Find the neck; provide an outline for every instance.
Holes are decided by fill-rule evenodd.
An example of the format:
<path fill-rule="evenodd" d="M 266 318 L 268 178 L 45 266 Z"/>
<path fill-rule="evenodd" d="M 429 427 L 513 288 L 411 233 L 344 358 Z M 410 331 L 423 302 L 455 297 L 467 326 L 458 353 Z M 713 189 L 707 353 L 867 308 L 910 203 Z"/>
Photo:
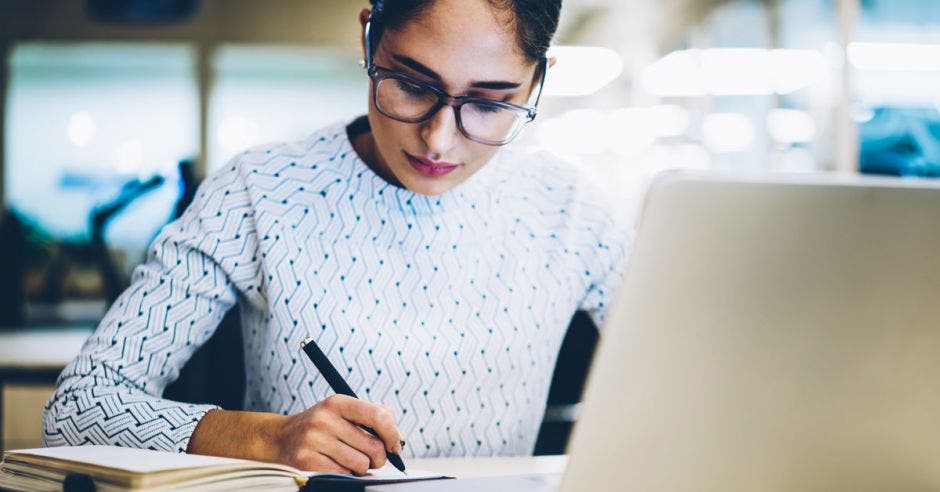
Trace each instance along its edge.
<path fill-rule="evenodd" d="M 367 166 L 384 180 L 389 183 L 400 188 L 404 187 L 384 163 L 380 157 L 374 137 L 368 124 L 368 120 L 366 116 L 362 116 L 356 120 L 347 127 L 347 133 L 349 137 L 352 148 Z"/>

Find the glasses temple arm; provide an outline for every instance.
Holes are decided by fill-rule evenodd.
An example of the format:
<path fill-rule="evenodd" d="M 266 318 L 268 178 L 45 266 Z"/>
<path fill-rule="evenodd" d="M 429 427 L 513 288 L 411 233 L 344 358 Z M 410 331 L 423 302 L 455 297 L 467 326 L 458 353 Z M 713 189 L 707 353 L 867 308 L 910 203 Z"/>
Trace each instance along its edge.
<path fill-rule="evenodd" d="M 548 63 L 547 57 L 542 57 L 539 68 L 536 73 L 540 73 L 540 77 L 539 86 L 535 101 L 532 108 L 537 108 L 543 91 L 546 77 L 547 73 Z M 533 119 L 535 117 L 533 114 Z"/>
<path fill-rule="evenodd" d="M 380 25 L 378 25 L 378 21 L 374 19 L 373 14 L 370 13 L 370 16 L 364 27 L 364 39 L 363 39 L 365 54 L 365 67 L 367 70 L 371 68 L 373 64 L 374 50 L 382 30 Z"/>

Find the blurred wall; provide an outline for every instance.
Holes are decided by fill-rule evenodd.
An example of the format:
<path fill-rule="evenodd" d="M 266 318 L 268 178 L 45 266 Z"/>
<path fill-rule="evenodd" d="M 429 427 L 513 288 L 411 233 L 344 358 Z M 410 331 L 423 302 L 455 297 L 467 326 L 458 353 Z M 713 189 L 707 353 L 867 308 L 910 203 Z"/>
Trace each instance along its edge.
<path fill-rule="evenodd" d="M 200 0 L 196 14 L 187 21 L 177 24 L 158 24 L 109 25 L 92 21 L 86 14 L 86 2 L 78 0 L 0 0 L 0 39 L 6 43 L 16 40 L 107 40 L 111 39 L 160 40 L 198 40 L 210 43 L 224 41 L 262 42 L 307 42 L 334 45 L 355 45 L 358 30 L 357 15 L 360 9 L 368 5 L 367 1 L 305 0 L 279 0 L 268 2 L 253 0 Z"/>

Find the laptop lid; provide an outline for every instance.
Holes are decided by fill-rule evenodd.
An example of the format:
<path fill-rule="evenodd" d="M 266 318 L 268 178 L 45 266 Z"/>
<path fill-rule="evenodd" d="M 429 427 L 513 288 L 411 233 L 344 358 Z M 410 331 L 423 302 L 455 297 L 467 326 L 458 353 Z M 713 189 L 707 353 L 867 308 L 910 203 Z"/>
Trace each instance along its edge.
<path fill-rule="evenodd" d="M 661 176 L 651 186 L 624 281 L 607 320 L 569 449 L 570 461 L 560 490 L 915 490 L 940 488 L 940 189 L 934 182 L 828 177 L 729 178 L 672 173 Z"/>

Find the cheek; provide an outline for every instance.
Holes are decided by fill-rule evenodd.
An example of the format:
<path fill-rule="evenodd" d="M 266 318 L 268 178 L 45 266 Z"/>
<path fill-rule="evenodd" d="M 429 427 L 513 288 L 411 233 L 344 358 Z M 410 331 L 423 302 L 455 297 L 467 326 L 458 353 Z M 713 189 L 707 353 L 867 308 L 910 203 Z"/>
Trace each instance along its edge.
<path fill-rule="evenodd" d="M 386 160 L 394 160 L 394 154 L 398 153 L 402 148 L 407 148 L 409 143 L 413 138 L 414 129 L 409 125 L 398 122 L 385 117 L 378 113 L 372 113 L 370 116 L 370 124 L 373 137 L 377 144 L 378 150 Z"/>

